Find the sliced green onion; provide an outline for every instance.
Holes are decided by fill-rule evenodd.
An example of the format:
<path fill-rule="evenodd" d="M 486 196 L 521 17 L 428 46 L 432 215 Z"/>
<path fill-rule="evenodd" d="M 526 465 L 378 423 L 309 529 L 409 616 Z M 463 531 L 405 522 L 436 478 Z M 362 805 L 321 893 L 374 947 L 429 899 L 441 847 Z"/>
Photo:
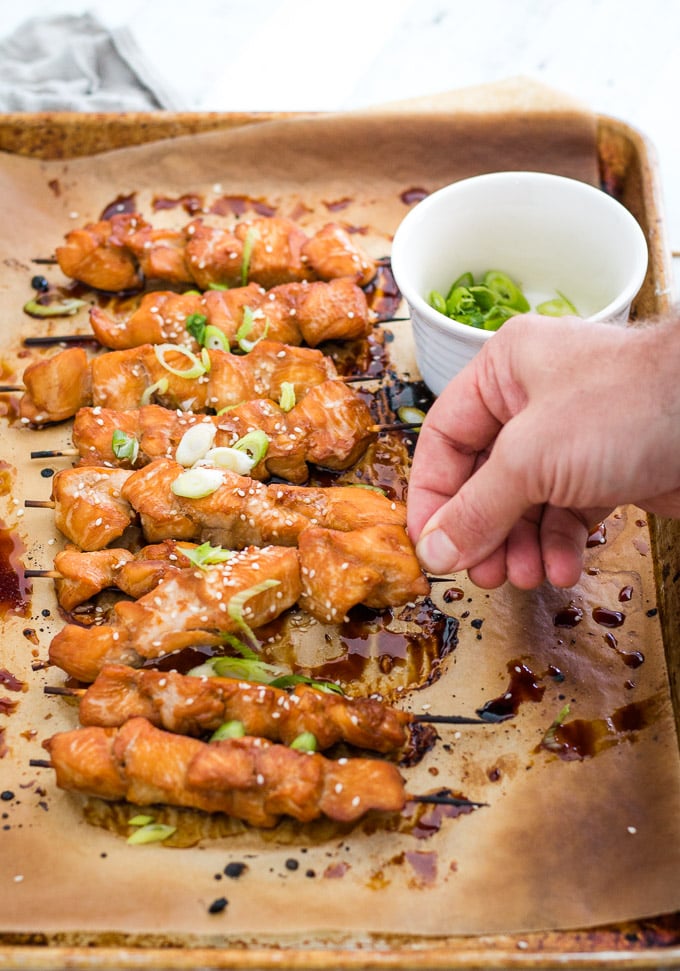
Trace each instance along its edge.
<path fill-rule="evenodd" d="M 255 640 L 255 635 L 244 618 L 244 607 L 248 600 L 275 587 L 280 586 L 281 581 L 274 579 L 267 579 L 231 597 L 227 605 L 227 611 L 230 617 L 244 632 L 250 640 Z"/>
<path fill-rule="evenodd" d="M 495 270 L 485 272 L 482 283 L 491 290 L 497 298 L 497 302 L 511 307 L 515 310 L 524 313 L 531 309 L 528 301 L 519 286 L 505 273 Z"/>
<path fill-rule="evenodd" d="M 245 727 L 242 721 L 233 719 L 224 723 L 217 728 L 210 737 L 209 742 L 227 739 L 240 738 L 246 735 Z"/>
<path fill-rule="evenodd" d="M 150 823 L 139 828 L 127 838 L 127 843 L 131 845 L 141 845 L 156 842 L 161 842 L 167 839 L 176 832 L 176 827 L 159 823 Z"/>
<path fill-rule="evenodd" d="M 244 403 L 243 401 L 225 406 L 216 413 L 217 417 L 229 412 L 230 411 Z"/>
<path fill-rule="evenodd" d="M 230 348 L 228 339 L 224 332 L 218 327 L 209 324 L 205 329 L 203 343 L 205 347 L 211 350 L 219 350 L 228 352 Z"/>
<path fill-rule="evenodd" d="M 171 490 L 175 495 L 187 498 L 196 499 L 203 498 L 217 491 L 224 482 L 224 478 L 220 470 L 214 468 L 194 467 L 182 472 L 171 484 Z"/>
<path fill-rule="evenodd" d="M 154 817 L 150 815 L 138 814 L 128 820 L 128 825 L 135 826 L 143 826 L 148 824 L 154 821 Z"/>
<path fill-rule="evenodd" d="M 402 406 L 397 409 L 397 415 L 400 421 L 413 425 L 422 424 L 426 416 L 424 411 L 413 406 Z"/>
<path fill-rule="evenodd" d="M 82 307 L 87 305 L 86 301 L 74 298 L 70 298 L 58 302 L 50 303 L 42 303 L 34 299 L 29 300 L 23 307 L 23 311 L 29 315 L 34 317 L 43 318 L 74 315 Z"/>
<path fill-rule="evenodd" d="M 293 383 L 285 381 L 281 383 L 280 391 L 279 406 L 283 412 L 290 412 L 296 403 L 295 386 Z"/>
<path fill-rule="evenodd" d="M 149 405 L 153 397 L 156 393 L 165 394 L 167 391 L 170 383 L 166 377 L 162 377 L 157 381 L 146 388 L 142 395 L 140 402 L 141 407 Z"/>
<path fill-rule="evenodd" d="M 254 467 L 266 456 L 269 445 L 269 439 L 265 432 L 261 430 L 255 430 L 248 433 L 237 441 L 233 446 L 234 449 L 245 453 L 250 457 Z"/>
<path fill-rule="evenodd" d="M 247 286 L 253 247 L 258 237 L 257 231 L 252 227 L 247 230 L 243 246 L 241 273 L 241 282 L 242 286 Z"/>
<path fill-rule="evenodd" d="M 446 315 L 447 313 L 447 306 L 445 297 L 438 291 L 432 290 L 429 295 L 429 302 L 432 307 L 439 312 Z"/>
<path fill-rule="evenodd" d="M 178 444 L 175 455 L 175 461 L 187 468 L 193 465 L 211 449 L 215 439 L 217 430 L 213 422 L 198 422 L 189 428 L 183 435 Z"/>
<path fill-rule="evenodd" d="M 562 292 L 557 290 L 558 297 L 544 302 L 540 304 L 536 307 L 536 311 L 540 314 L 557 317 L 568 315 L 578 315 L 578 311 L 574 305 Z"/>
<path fill-rule="evenodd" d="M 208 356 L 208 367 L 202 354 L 200 359 L 188 348 L 182 345 L 168 344 L 158 344 L 154 346 L 154 352 L 157 359 L 161 366 L 176 376 L 187 379 L 195 379 L 206 373 L 209 369 L 210 360 Z M 166 355 L 171 352 L 178 352 L 185 356 L 191 363 L 191 367 L 183 370 L 172 366 L 167 362 Z"/>
<path fill-rule="evenodd" d="M 263 331 L 259 338 L 252 341 L 247 338 L 254 326 L 254 314 L 250 307 L 244 305 L 243 312 L 243 320 L 235 335 L 239 347 L 244 353 L 248 353 L 262 340 L 267 336 L 269 329 L 270 321 L 266 319 Z"/>
<path fill-rule="evenodd" d="M 386 494 L 385 490 L 382 488 L 371 484 L 354 482 L 355 483 L 348 483 L 347 486 L 354 488 L 358 488 L 375 492 L 385 496 Z"/>
<path fill-rule="evenodd" d="M 248 646 L 235 635 L 230 632 L 222 632 L 221 637 L 223 641 L 235 650 L 238 656 L 245 659 L 259 661 L 259 657 L 256 651 Z"/>
<path fill-rule="evenodd" d="M 228 561 L 234 555 L 232 551 L 224 549 L 220 546 L 213 547 L 208 541 L 193 549 L 184 549 L 183 553 L 192 564 L 200 569 L 206 569 L 211 566 Z"/>
<path fill-rule="evenodd" d="M 314 679 L 303 675 L 295 674 L 285 674 L 270 682 L 273 687 L 289 689 L 299 684 L 303 684 L 328 693 L 336 693 L 344 696 L 344 692 L 341 687 L 334 682 Z"/>
<path fill-rule="evenodd" d="M 208 286 L 208 289 L 218 291 L 226 291 L 230 289 L 228 285 L 224 284 L 211 282 Z"/>
<path fill-rule="evenodd" d="M 256 464 L 248 453 L 235 447 L 220 446 L 211 449 L 195 463 L 195 467 L 217 468 L 221 470 L 230 471 L 240 475 L 248 475 Z"/>
<path fill-rule="evenodd" d="M 210 373 L 212 366 L 212 362 L 208 350 L 204 347 L 201 351 L 201 360 L 205 373 Z"/>
<path fill-rule="evenodd" d="M 188 675 L 199 677 L 219 677 L 234 678 L 268 684 L 282 675 L 283 668 L 260 660 L 256 658 L 234 657 L 214 657 L 203 663 L 189 670 Z"/>
<path fill-rule="evenodd" d="M 570 712 L 570 705 L 566 704 L 560 711 L 546 732 L 541 742 L 542 747 L 546 748 L 547 750 L 560 752 L 563 746 L 557 741 L 556 736 L 557 729 L 563 724 Z"/>
<path fill-rule="evenodd" d="M 207 316 L 202 313 L 194 313 L 186 317 L 185 327 L 188 332 L 197 342 L 201 347 L 204 343 L 205 334 L 207 327 Z"/>
<path fill-rule="evenodd" d="M 458 277 L 451 285 L 447 294 L 447 299 L 456 288 L 460 287 L 471 288 L 474 284 L 474 280 L 472 272 L 465 272 Z"/>
<path fill-rule="evenodd" d="M 135 436 L 126 433 L 119 429 L 115 429 L 113 433 L 111 446 L 114 454 L 117 458 L 123 460 L 128 459 L 133 465 L 138 457 L 139 449 L 139 443 Z"/>
<path fill-rule="evenodd" d="M 297 736 L 290 744 L 289 748 L 303 752 L 313 752 L 317 751 L 318 747 L 316 736 L 312 733 L 308 731 L 304 731 Z"/>

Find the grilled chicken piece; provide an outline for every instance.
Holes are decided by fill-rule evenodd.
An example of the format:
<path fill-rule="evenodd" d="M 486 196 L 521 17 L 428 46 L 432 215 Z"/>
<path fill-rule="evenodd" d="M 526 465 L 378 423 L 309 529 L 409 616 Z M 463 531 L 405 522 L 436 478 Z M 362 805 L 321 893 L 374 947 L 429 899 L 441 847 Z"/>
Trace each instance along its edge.
<path fill-rule="evenodd" d="M 141 286 L 144 276 L 178 284 L 193 283 L 205 290 L 213 283 L 235 286 L 251 281 L 269 288 L 288 282 L 310 280 L 327 280 L 346 277 L 364 286 L 376 273 L 376 264 L 339 224 L 331 223 L 310 237 L 292 221 L 277 217 L 242 221 L 232 228 L 215 228 L 196 218 L 181 231 L 155 229 L 138 214 L 121 214 L 68 232 L 65 243 L 55 251 L 60 267 L 66 275 L 101 290 L 114 291 L 135 289 Z"/>
<path fill-rule="evenodd" d="M 310 527 L 301 532 L 298 540 L 302 570 L 302 593 L 299 603 L 300 607 L 315 617 L 331 623 L 341 622 L 352 607 L 360 603 L 377 609 L 409 601 L 429 593 L 429 583 L 423 573 L 413 552 L 413 548 L 403 526 L 379 524 L 347 532 Z"/>
<path fill-rule="evenodd" d="M 193 278 L 186 259 L 186 240 L 184 232 L 168 229 L 154 229 L 148 223 L 144 223 L 126 238 L 126 246 L 137 261 L 139 269 L 147 281 L 156 279 L 180 285 L 192 283 Z"/>
<path fill-rule="evenodd" d="M 267 288 L 288 282 L 314 278 L 314 273 L 301 257 L 301 250 L 308 237 L 295 223 L 283 218 L 271 217 L 239 222 L 232 231 L 208 226 L 200 219 L 195 220 L 185 229 L 189 240 L 186 247 L 186 258 L 194 279 L 200 289 L 207 289 L 210 284 L 225 284 L 233 287 L 243 282 L 243 275 Z"/>
<path fill-rule="evenodd" d="M 82 349 L 70 348 L 52 357 L 29 366 L 24 373 L 25 392 L 21 401 L 20 412 L 24 421 L 39 425 L 71 418 L 79 408 L 91 405 L 127 410 L 135 409 L 151 401 L 184 411 L 215 411 L 257 397 L 280 398 L 282 385 L 286 382 L 293 384 L 297 401 L 313 386 L 338 376 L 331 358 L 312 348 L 295 347 L 271 341 L 260 341 L 248 355 L 237 355 L 217 349 L 206 350 L 208 364 L 200 363 L 206 369 L 196 377 L 184 377 L 183 372 L 194 370 L 194 362 L 179 346 L 146 344 L 126 350 L 108 352 L 89 360 Z"/>
<path fill-rule="evenodd" d="M 124 496 L 139 513 L 145 535 L 151 541 L 174 538 L 203 541 L 235 549 L 250 545 L 296 545 L 301 532 L 312 524 L 331 529 L 352 530 L 379 523 L 406 524 L 404 503 L 393 502 L 380 493 L 351 486 L 320 488 L 297 486 L 281 483 L 268 485 L 225 471 L 222 475 L 222 484 L 211 495 L 195 499 L 175 495 L 170 487 L 183 468 L 170 460 L 159 459 L 130 475 L 125 484 Z"/>
<path fill-rule="evenodd" d="M 125 244 L 131 234 L 147 225 L 138 214 L 117 214 L 110 219 L 88 224 L 84 227 L 72 230 L 66 236 L 65 243 L 56 249 L 56 255 L 60 268 L 68 276 L 97 289 L 113 292 L 124 291 L 137 288 L 142 282 L 135 257 Z"/>
<path fill-rule="evenodd" d="M 56 554 L 54 565 L 55 569 L 61 575 L 54 581 L 59 604 L 65 610 L 70 611 L 106 588 L 114 585 L 114 580 L 123 565 L 134 558 L 130 552 L 124 549 L 105 549 L 90 552 L 86 554 L 70 546 Z"/>
<path fill-rule="evenodd" d="M 144 344 L 181 343 L 198 350 L 198 345 L 187 329 L 187 319 L 195 314 L 204 315 L 207 324 L 219 328 L 232 347 L 238 347 L 238 334 L 245 320 L 244 315 L 246 308 L 251 312 L 251 327 L 246 338 L 251 341 L 263 338 L 291 345 L 306 344 L 313 347 L 326 340 L 352 340 L 366 336 L 372 330 L 373 322 L 364 292 L 349 279 L 338 279 L 325 282 L 282 284 L 268 291 L 254 283 L 229 290 L 210 290 L 202 295 L 194 291 L 179 294 L 172 291 L 162 291 L 145 294 L 136 310 L 126 319 L 114 319 L 97 307 L 90 309 L 90 320 L 93 331 L 100 343 L 112 349 L 126 349 Z"/>
<path fill-rule="evenodd" d="M 81 464 L 140 468 L 159 457 L 173 458 L 184 435 L 197 424 L 214 429 L 213 447 L 232 446 L 245 435 L 255 430 L 264 431 L 269 442 L 266 454 L 250 471 L 250 477 L 261 480 L 275 476 L 296 483 L 304 483 L 309 476 L 308 462 L 337 470 L 348 468 L 356 462 L 376 436 L 370 411 L 362 399 L 342 382 L 328 381 L 315 387 L 287 413 L 273 401 L 264 397 L 235 406 L 219 417 L 177 412 L 153 404 L 128 412 L 104 408 L 81 408 L 76 415 L 73 428 L 73 442 L 81 457 Z M 118 431 L 137 441 L 139 449 L 134 457 L 118 458 L 114 449 L 114 435 Z"/>
<path fill-rule="evenodd" d="M 214 731 L 227 721 L 236 720 L 242 722 L 246 735 L 259 736 L 289 745 L 303 732 L 311 732 L 322 751 L 342 741 L 363 749 L 393 755 L 398 754 L 409 742 L 412 716 L 373 698 L 350 698 L 334 692 L 323 691 L 307 684 L 298 684 L 292 692 L 268 685 L 230 678 L 212 677 L 206 678 L 148 669 L 138 670 L 119 665 L 111 665 L 104 668 L 79 701 L 79 719 L 82 724 L 116 728 L 132 717 L 144 717 L 157 727 L 170 731 L 199 737 Z"/>
<path fill-rule="evenodd" d="M 55 503 L 55 525 L 64 535 L 78 546 L 93 551 L 102 549 L 121 537 L 134 518 L 134 511 L 121 493 L 122 486 L 131 473 L 125 470 L 94 467 L 77 469 L 64 469 L 52 479 L 52 498 Z"/>
<path fill-rule="evenodd" d="M 49 753 L 59 787 L 110 800 L 126 800 L 140 806 L 163 803 L 225 813 L 256 826 L 273 827 L 284 814 L 306 823 L 323 815 L 341 822 L 354 822 L 370 810 L 401 812 L 407 800 L 403 780 L 394 763 L 373 759 L 329 760 L 317 753 L 307 754 L 251 736 L 208 743 L 189 737 L 160 731 L 143 718 L 132 718 L 119 729 L 88 727 L 58 734 L 42 743 Z"/>
<path fill-rule="evenodd" d="M 206 541 L 232 549 L 241 549 L 249 545 L 269 545 L 295 546 L 302 530 L 314 525 L 336 530 L 349 531 L 379 524 L 405 525 L 405 504 L 391 500 L 379 492 L 354 486 L 308 487 L 279 483 L 266 485 L 253 479 L 222 470 L 222 483 L 211 495 L 195 499 L 176 495 L 171 486 L 185 469 L 171 459 L 158 459 L 137 471 L 88 466 L 62 470 L 53 477 L 52 495 L 55 502 L 55 519 L 57 526 L 70 542 L 82 549 L 100 549 L 117 539 L 138 514 L 147 542 L 175 539 L 202 542 Z M 108 514 L 94 517 L 105 505 Z"/>
<path fill-rule="evenodd" d="M 55 582 L 58 603 L 65 610 L 69 612 L 105 589 L 115 587 L 135 599 L 140 598 L 169 576 L 192 566 L 191 560 L 186 556 L 186 551 L 195 548 L 195 544 L 185 544 L 172 540 L 167 540 L 162 543 L 146 546 L 135 555 L 123 548 L 111 548 L 89 552 L 84 552 L 70 545 L 55 556 L 54 566 L 59 575 Z"/>
<path fill-rule="evenodd" d="M 78 409 L 91 401 L 91 374 L 89 358 L 83 348 L 71 347 L 52 357 L 35 362 L 24 369 L 23 378 L 25 392 L 20 400 L 19 413 L 22 420 L 37 425 L 49 422 L 59 422 L 73 416 Z"/>
<path fill-rule="evenodd" d="M 202 570 L 186 570 L 166 578 L 164 582 L 136 601 L 121 601 L 114 606 L 112 623 L 87 629 L 76 625 L 66 625 L 53 639 L 49 650 L 50 661 L 80 681 L 92 682 L 106 663 L 119 663 L 137 667 L 147 660 L 161 657 L 188 646 L 221 644 L 220 633 L 240 633 L 244 621 L 253 630 L 272 620 L 295 603 L 301 592 L 300 574 L 297 550 L 283 547 L 249 548 L 237 554 L 225 563 Z M 235 614 L 239 595 L 254 590 L 242 606 L 243 621 Z M 272 582 L 271 587 L 258 589 L 264 580 Z"/>
<path fill-rule="evenodd" d="M 362 249 L 355 244 L 348 232 L 335 222 L 325 226 L 305 243 L 302 249 L 303 258 L 307 259 L 318 277 L 323 280 L 335 278 L 349 278 L 364 287 L 375 276 L 376 264 Z"/>

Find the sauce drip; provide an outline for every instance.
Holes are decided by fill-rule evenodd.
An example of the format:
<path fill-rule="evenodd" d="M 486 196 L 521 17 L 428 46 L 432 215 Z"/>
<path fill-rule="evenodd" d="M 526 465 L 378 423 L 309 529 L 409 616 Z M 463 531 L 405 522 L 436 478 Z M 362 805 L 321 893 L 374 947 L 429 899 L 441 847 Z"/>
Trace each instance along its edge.
<path fill-rule="evenodd" d="M 583 611 L 571 602 L 567 607 L 562 608 L 555 613 L 553 617 L 553 623 L 555 627 L 562 628 L 573 628 L 579 624 L 583 618 Z"/>
<path fill-rule="evenodd" d="M 645 658 L 643 653 L 639 651 L 625 651 L 619 648 L 617 638 L 608 630 L 604 636 L 605 643 L 617 653 L 628 667 L 635 669 L 641 666 L 644 662 Z"/>
<path fill-rule="evenodd" d="M 110 220 L 114 215 L 135 213 L 137 211 L 136 192 L 128 195 L 121 195 L 105 206 L 100 215 L 100 220 Z"/>
<path fill-rule="evenodd" d="M 402 296 L 394 277 L 390 265 L 385 263 L 379 265 L 375 276 L 364 288 L 369 307 L 374 311 L 380 320 L 389 320 L 395 316 L 402 300 Z"/>
<path fill-rule="evenodd" d="M 546 687 L 539 684 L 537 677 L 524 662 L 512 661 L 508 663 L 508 670 L 511 676 L 509 685 L 504 694 L 486 703 L 476 711 L 479 717 L 492 722 L 503 721 L 515 716 L 519 709 L 520 704 L 527 701 L 536 702 L 541 701 Z"/>
<path fill-rule="evenodd" d="M 204 211 L 204 201 L 200 195 L 193 193 L 187 193 L 175 198 L 167 197 L 154 197 L 152 201 L 152 211 L 168 210 L 180 207 L 189 215 L 195 215 Z"/>
<path fill-rule="evenodd" d="M 406 205 L 410 205 L 421 201 L 429 195 L 429 190 L 419 187 L 413 187 L 403 191 L 398 198 Z"/>
<path fill-rule="evenodd" d="M 24 571 L 20 557 L 26 550 L 18 535 L 9 529 L 4 522 L 0 521 L 0 616 L 5 616 L 10 613 L 20 616 L 27 616 L 30 608 L 30 584 L 25 578 Z"/>
<path fill-rule="evenodd" d="M 587 548 L 591 548 L 600 545 L 604 545 L 607 540 L 607 531 L 605 522 L 601 522 L 591 530 L 587 538 L 586 545 Z"/>
<path fill-rule="evenodd" d="M 462 589 L 455 587 L 451 587 L 443 592 L 442 598 L 446 603 L 450 603 L 462 600 L 464 597 L 464 592 Z"/>
<path fill-rule="evenodd" d="M 622 612 L 603 607 L 594 607 L 592 614 L 594 621 L 603 627 L 612 628 L 617 628 L 622 626 L 625 621 L 625 616 Z"/>

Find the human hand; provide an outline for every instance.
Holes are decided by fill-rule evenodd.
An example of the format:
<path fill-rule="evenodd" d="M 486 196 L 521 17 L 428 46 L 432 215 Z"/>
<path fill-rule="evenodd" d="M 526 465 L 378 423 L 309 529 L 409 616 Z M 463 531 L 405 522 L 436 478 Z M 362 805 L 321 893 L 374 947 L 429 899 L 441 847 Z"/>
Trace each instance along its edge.
<path fill-rule="evenodd" d="M 407 526 L 424 569 L 439 575 L 466 569 L 474 583 L 487 589 L 501 585 L 507 579 L 518 588 L 531 589 L 547 579 L 556 586 L 572 586 L 579 578 L 588 531 L 619 504 L 632 503 L 662 515 L 680 517 L 680 329 L 676 320 L 637 329 L 526 314 L 508 321 L 434 403 L 421 430 L 410 477 Z"/>

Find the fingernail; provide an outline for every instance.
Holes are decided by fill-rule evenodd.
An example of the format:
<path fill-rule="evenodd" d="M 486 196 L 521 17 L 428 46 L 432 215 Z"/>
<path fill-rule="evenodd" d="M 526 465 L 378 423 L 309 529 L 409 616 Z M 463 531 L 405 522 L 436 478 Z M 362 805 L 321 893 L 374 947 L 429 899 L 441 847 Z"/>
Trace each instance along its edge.
<path fill-rule="evenodd" d="M 442 529 L 434 529 L 421 537 L 416 546 L 416 553 L 425 570 L 431 573 L 442 573 L 451 572 L 456 569 L 460 555 L 459 551 Z"/>

